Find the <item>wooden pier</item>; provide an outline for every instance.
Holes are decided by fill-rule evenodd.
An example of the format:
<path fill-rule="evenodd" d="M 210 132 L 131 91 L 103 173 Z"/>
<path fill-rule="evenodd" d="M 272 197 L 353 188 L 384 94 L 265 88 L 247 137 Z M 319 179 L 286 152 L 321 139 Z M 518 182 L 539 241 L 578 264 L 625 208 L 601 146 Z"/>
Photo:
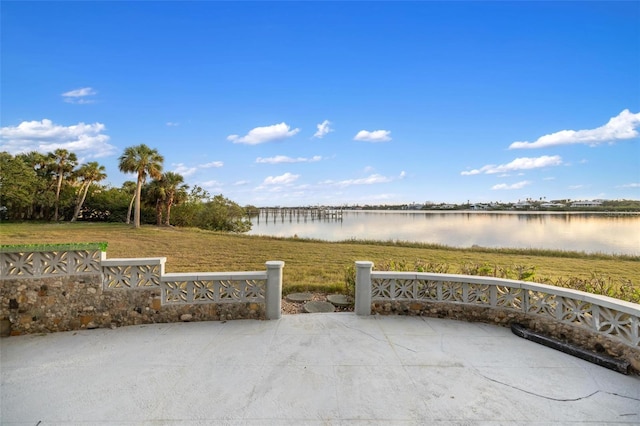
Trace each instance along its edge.
<path fill-rule="evenodd" d="M 258 215 L 258 224 L 261 220 L 275 222 L 279 220 L 283 223 L 286 219 L 290 222 L 325 221 L 342 221 L 343 213 L 342 209 L 338 209 L 318 207 L 294 207 L 288 208 L 274 207 L 272 208 L 259 208 L 260 211 Z"/>

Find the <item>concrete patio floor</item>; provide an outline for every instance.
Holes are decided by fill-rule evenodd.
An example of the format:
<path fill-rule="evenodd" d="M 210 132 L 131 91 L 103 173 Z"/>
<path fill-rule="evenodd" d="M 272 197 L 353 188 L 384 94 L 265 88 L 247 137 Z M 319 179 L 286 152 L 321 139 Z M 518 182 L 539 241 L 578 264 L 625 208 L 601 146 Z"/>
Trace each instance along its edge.
<path fill-rule="evenodd" d="M 640 424 L 640 378 L 617 373 L 512 335 L 511 329 L 444 319 L 392 316 L 359 317 L 351 313 L 289 315 L 274 321 L 237 320 L 239 321 L 161 324 L 15 337 L 0 339 L 1 394 L 0 417 L 2 424 L 46 425 L 63 424 L 274 425 L 463 424 Z"/>

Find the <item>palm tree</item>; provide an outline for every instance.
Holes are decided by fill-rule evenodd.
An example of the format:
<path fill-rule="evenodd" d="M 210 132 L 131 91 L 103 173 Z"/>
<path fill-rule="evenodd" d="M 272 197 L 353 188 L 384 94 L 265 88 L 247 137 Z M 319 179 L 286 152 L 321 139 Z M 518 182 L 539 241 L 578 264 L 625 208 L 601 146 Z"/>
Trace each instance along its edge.
<path fill-rule="evenodd" d="M 188 185 L 183 184 L 184 180 L 183 176 L 174 172 L 167 172 L 163 174 L 161 181 L 164 188 L 165 195 L 166 217 L 165 224 L 170 227 L 170 217 L 172 205 L 177 204 L 185 199 L 187 194 Z"/>
<path fill-rule="evenodd" d="M 21 158 L 25 163 L 31 167 L 37 172 L 39 176 L 43 174 L 48 164 L 47 156 L 36 151 L 32 151 L 25 153 L 16 155 L 16 158 Z"/>
<path fill-rule="evenodd" d="M 76 221 L 79 215 L 86 198 L 89 188 L 94 182 L 98 182 L 106 178 L 105 167 L 96 162 L 90 162 L 81 166 L 76 173 L 77 177 L 82 180 L 81 186 L 79 192 L 78 202 L 73 216 L 71 222 Z"/>
<path fill-rule="evenodd" d="M 142 199 L 146 204 L 155 208 L 156 212 L 156 226 L 162 226 L 162 213 L 164 202 L 166 198 L 166 188 L 164 187 L 162 179 L 155 179 L 142 187 Z"/>
<path fill-rule="evenodd" d="M 135 197 L 134 226 L 140 228 L 140 218 L 141 192 L 142 186 L 148 175 L 156 179 L 160 178 L 162 170 L 162 165 L 164 158 L 160 155 L 156 149 L 152 149 L 144 144 L 126 148 L 124 152 L 119 158 L 119 170 L 125 173 L 137 173 L 136 193 Z"/>
<path fill-rule="evenodd" d="M 131 195 L 131 200 L 128 209 L 126 219 L 126 224 L 130 224 L 131 214 L 133 207 L 134 202 L 136 198 L 136 183 L 132 181 L 125 181 L 122 186 L 122 189 L 126 194 Z"/>
<path fill-rule="evenodd" d="M 77 158 L 75 154 L 63 149 L 56 149 L 54 152 L 49 154 L 49 159 L 51 162 L 57 180 L 56 187 L 55 210 L 54 217 L 54 221 L 58 221 L 59 215 L 59 203 L 60 195 L 63 179 L 69 176 L 77 164 Z"/>

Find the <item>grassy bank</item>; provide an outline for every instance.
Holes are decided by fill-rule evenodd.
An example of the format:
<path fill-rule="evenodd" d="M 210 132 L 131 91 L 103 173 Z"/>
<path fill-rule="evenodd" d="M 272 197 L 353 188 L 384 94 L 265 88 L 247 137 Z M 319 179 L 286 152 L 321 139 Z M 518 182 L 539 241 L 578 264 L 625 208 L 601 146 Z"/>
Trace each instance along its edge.
<path fill-rule="evenodd" d="M 107 254 L 109 258 L 122 257 L 149 257 L 166 256 L 166 272 L 188 272 L 262 270 L 267 260 L 285 260 L 284 280 L 285 292 L 301 290 L 342 291 L 345 286 L 345 269 L 357 260 L 369 260 L 379 265 L 394 263 L 414 264 L 418 263 L 447 268 L 449 273 L 459 273 L 462 269 L 511 270 L 534 268 L 533 281 L 602 277 L 615 283 L 627 282 L 636 288 L 640 288 L 640 256 L 613 256 L 560 251 L 526 250 L 457 249 L 438 246 L 404 243 L 399 244 L 367 241 L 325 242 L 313 240 L 285 239 L 229 234 L 190 229 L 145 226 L 137 230 L 125 224 L 81 223 L 38 224 L 28 223 L 2 223 L 0 227 L 0 244 L 9 244 L 108 242 Z"/>

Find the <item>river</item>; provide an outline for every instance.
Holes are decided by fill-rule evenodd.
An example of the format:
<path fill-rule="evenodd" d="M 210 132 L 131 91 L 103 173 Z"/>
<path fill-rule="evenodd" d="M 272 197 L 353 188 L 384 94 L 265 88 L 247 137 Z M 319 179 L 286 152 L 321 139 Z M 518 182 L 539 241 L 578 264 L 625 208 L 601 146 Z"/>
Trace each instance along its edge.
<path fill-rule="evenodd" d="M 346 210 L 335 216 L 320 219 L 289 212 L 266 215 L 264 211 L 252 220 L 253 228 L 248 234 L 319 239 L 328 241 L 361 240 L 402 241 L 438 244 L 455 247 L 523 248 L 550 249 L 594 253 L 640 255 L 640 215 L 615 215 L 596 213 L 542 212 L 398 211 L 367 211 Z"/>

